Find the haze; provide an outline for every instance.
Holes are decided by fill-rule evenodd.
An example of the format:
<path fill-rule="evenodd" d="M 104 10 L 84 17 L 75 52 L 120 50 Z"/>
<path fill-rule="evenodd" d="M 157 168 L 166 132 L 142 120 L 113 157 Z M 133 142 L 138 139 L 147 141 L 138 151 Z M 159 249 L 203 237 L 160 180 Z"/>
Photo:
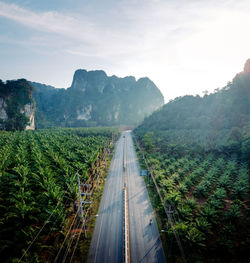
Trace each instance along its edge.
<path fill-rule="evenodd" d="M 249 56 L 250 38 L 249 34 L 250 22 L 250 0 L 213 0 L 209 1 L 181 0 L 176 1 L 164 0 L 122 0 L 118 1 L 84 0 L 27 1 L 1 0 L 0 5 L 0 71 L 2 80 L 22 78 L 47 84 L 60 88 L 70 87 L 74 71 L 80 67 L 88 70 L 103 69 L 109 75 L 116 75 L 122 77 L 133 74 L 136 78 L 147 76 L 161 89 L 166 101 L 185 94 L 201 94 L 205 89 L 211 92 L 216 88 L 225 86 L 236 74 Z"/>

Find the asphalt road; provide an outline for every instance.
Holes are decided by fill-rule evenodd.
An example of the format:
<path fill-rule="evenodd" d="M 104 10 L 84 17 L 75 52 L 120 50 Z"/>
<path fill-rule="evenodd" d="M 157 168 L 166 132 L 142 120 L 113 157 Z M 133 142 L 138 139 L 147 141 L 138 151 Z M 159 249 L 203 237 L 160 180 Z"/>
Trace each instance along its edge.
<path fill-rule="evenodd" d="M 124 139 L 126 142 L 126 167 L 125 178 L 128 188 L 128 197 L 130 244 L 130 263 L 138 263 L 146 262 L 151 263 L 160 262 L 166 262 L 158 230 L 148 195 L 143 178 L 139 174 L 139 167 L 130 132 L 124 132 L 117 144 L 115 152 L 110 168 L 100 206 L 91 245 L 88 261 L 89 263 L 96 262 L 101 262 L 118 263 L 122 262 L 122 233 L 123 229 L 122 220 L 122 188 L 124 183 L 123 162 L 123 155 Z M 149 224 L 150 219 L 153 219 L 153 224 Z"/>
<path fill-rule="evenodd" d="M 145 185 L 144 178 L 140 176 L 140 170 L 132 140 L 131 132 L 126 132 L 127 154 L 126 158 L 127 162 L 127 174 L 128 196 L 129 217 L 130 227 L 130 248 L 131 262 L 142 263 L 146 262 L 150 263 L 159 262 L 166 262 L 165 257 L 156 222 L 154 216 L 153 211 L 147 191 Z M 152 222 L 151 226 L 149 223 L 151 218 L 153 222 Z"/>
<path fill-rule="evenodd" d="M 123 137 L 121 137 L 117 143 L 109 171 L 102 198 L 98 213 L 98 215 L 92 239 L 91 244 L 88 260 L 89 263 L 95 262 L 94 263 L 98 262 L 103 263 L 122 262 L 122 228 L 123 230 L 122 221 L 122 202 L 123 170 Z"/>

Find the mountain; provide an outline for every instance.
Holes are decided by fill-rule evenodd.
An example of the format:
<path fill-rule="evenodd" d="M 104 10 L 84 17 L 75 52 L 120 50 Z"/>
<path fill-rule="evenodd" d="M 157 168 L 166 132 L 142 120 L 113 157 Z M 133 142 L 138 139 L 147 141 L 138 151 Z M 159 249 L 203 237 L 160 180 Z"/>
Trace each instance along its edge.
<path fill-rule="evenodd" d="M 169 142 L 183 146 L 188 145 L 194 145 L 208 149 L 216 149 L 218 150 L 227 149 L 229 152 L 233 150 L 231 146 L 238 147 L 249 148 L 250 138 L 250 84 L 250 58 L 245 64 L 244 71 L 236 75 L 232 81 L 228 83 L 225 87 L 212 94 L 203 97 L 197 96 L 189 96 L 179 97 L 172 101 L 166 104 L 159 110 L 155 112 L 144 120 L 144 121 L 135 131 L 138 135 L 143 136 L 148 132 L 152 132 L 166 138 Z"/>
<path fill-rule="evenodd" d="M 18 130 L 31 129 L 35 129 L 34 119 L 35 111 L 35 104 L 32 96 L 33 88 L 25 79 L 21 79 L 17 80 L 9 80 L 4 84 L 0 79 L 0 130 L 7 130 L 11 131 Z"/>
<path fill-rule="evenodd" d="M 91 126 L 102 125 L 106 126 L 115 125 L 136 125 L 158 108 L 164 104 L 164 98 L 160 91 L 152 81 L 148 78 L 142 78 L 137 81 L 131 76 L 123 78 L 119 78 L 115 76 L 108 77 L 105 72 L 101 70 L 93 71 L 87 71 L 83 69 L 79 69 L 74 74 L 71 87 L 67 89 L 58 89 L 38 83 L 30 82 L 34 87 L 34 98 L 36 102 L 37 111 L 36 116 L 36 123 L 38 128 L 53 126 L 73 127 L 82 126 Z"/>

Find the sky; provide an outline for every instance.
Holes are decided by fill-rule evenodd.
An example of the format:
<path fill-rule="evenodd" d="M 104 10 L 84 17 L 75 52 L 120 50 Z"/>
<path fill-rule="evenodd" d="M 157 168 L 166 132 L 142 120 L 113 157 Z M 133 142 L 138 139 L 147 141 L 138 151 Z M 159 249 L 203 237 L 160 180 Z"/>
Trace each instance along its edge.
<path fill-rule="evenodd" d="M 134 75 L 137 79 L 147 76 L 154 82 L 164 95 L 166 102 L 171 99 L 188 94 L 201 95 L 206 90 L 212 93 L 215 89 L 224 87 L 237 73 L 243 70 L 244 63 L 250 56 L 250 0 L 244 0 L 77 0 L 0 0 L 0 78 L 4 81 L 11 79 L 24 78 L 60 88 L 66 88 L 71 86 L 74 71 L 80 68 L 90 70 L 104 70 L 109 76 L 114 75 L 121 77 Z"/>

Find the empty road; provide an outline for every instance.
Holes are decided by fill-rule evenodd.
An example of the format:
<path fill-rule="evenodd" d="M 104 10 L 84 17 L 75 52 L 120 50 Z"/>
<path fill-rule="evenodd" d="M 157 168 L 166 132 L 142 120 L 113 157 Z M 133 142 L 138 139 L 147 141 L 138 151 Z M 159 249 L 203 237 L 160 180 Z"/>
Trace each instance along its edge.
<path fill-rule="evenodd" d="M 124 181 L 124 176 L 126 176 L 126 181 L 128 188 L 128 198 L 130 245 L 130 263 L 146 262 L 150 263 L 159 262 L 165 262 L 165 258 L 159 234 L 148 195 L 143 178 L 139 174 L 139 167 L 131 136 L 131 132 L 124 132 L 118 142 L 115 151 L 110 168 L 100 206 L 91 245 L 88 261 L 90 263 L 95 262 L 112 263 L 114 262 L 121 263 L 123 258 L 122 249 L 122 235 L 123 231 L 122 218 L 122 189 Z M 126 144 L 126 170 L 124 174 L 123 170 L 123 155 L 124 139 Z M 149 222 L 152 217 L 153 222 L 150 226 Z"/>
<path fill-rule="evenodd" d="M 90 250 L 88 260 L 89 263 L 96 263 L 98 262 L 103 263 L 122 262 L 122 231 L 123 227 L 122 222 L 122 196 L 123 164 L 123 140 L 122 136 L 117 143 L 114 155 L 113 156 L 105 186 L 104 191 L 99 209 L 93 236 L 92 238 Z"/>
<path fill-rule="evenodd" d="M 165 257 L 156 222 L 154 216 L 153 211 L 145 185 L 144 178 L 140 176 L 140 171 L 135 150 L 133 144 L 131 133 L 127 131 L 126 135 L 127 151 L 127 172 L 128 194 L 129 217 L 130 225 L 130 246 L 131 262 L 141 263 L 144 262 L 150 263 L 155 262 L 165 262 Z M 150 226 L 149 222 L 151 218 L 153 222 Z"/>

